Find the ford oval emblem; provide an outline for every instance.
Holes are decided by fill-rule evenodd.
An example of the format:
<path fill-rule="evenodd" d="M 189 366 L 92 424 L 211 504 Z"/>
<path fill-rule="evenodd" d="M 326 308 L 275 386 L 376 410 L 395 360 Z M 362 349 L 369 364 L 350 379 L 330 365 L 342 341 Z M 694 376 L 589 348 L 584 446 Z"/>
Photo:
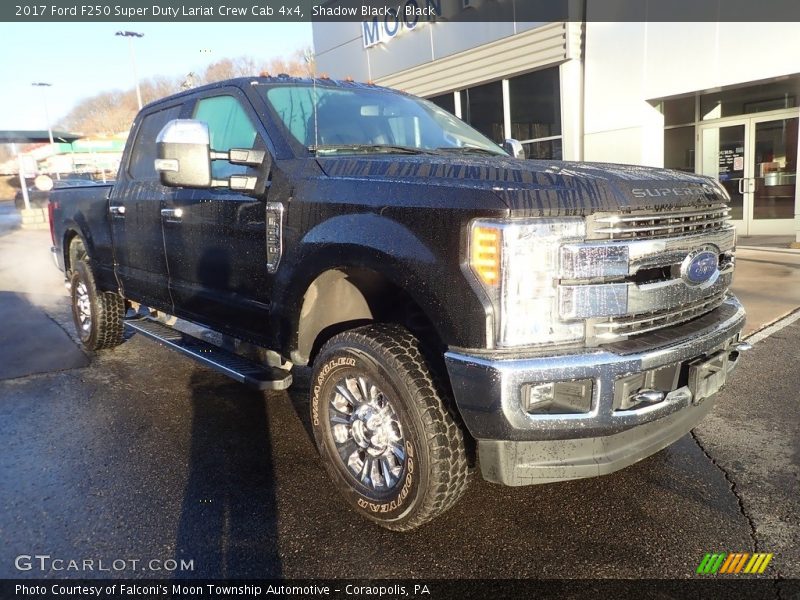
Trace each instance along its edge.
<path fill-rule="evenodd" d="M 690 253 L 684 260 L 681 266 L 681 275 L 686 282 L 692 285 L 698 285 L 708 281 L 718 272 L 719 259 L 718 254 L 714 251 L 702 249 Z"/>

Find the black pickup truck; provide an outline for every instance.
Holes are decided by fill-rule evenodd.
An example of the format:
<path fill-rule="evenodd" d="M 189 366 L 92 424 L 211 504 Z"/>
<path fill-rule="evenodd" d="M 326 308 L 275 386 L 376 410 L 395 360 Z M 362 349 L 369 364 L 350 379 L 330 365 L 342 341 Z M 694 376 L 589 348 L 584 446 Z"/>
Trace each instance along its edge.
<path fill-rule="evenodd" d="M 316 445 L 334 484 L 357 511 L 391 530 L 409 530 L 448 510 L 464 492 L 471 469 L 478 465 L 484 479 L 512 486 L 603 475 L 633 463 L 680 439 L 704 417 L 747 344 L 738 340 L 746 315 L 729 291 L 734 267 L 735 231 L 728 221 L 727 194 L 713 179 L 660 169 L 620 165 L 523 160 L 513 139 L 500 147 L 452 115 L 419 98 L 369 84 L 277 77 L 240 78 L 184 92 L 147 105 L 135 119 L 116 184 L 53 191 L 50 203 L 54 256 L 67 278 L 76 326 L 86 348 L 96 350 L 122 344 L 125 326 L 243 382 L 265 390 L 289 387 L 292 366 L 311 366 L 310 407 Z M 217 337 L 190 335 L 181 323 L 202 327 Z"/>

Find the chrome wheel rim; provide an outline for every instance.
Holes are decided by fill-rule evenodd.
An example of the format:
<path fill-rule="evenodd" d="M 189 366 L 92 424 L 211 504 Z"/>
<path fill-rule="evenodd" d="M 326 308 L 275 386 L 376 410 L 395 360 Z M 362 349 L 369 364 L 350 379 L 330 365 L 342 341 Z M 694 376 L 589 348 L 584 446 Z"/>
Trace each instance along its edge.
<path fill-rule="evenodd" d="M 88 289 L 85 283 L 81 281 L 76 287 L 76 313 L 78 318 L 80 329 L 84 332 L 89 332 L 92 323 L 91 310 L 91 306 Z"/>
<path fill-rule="evenodd" d="M 390 399 L 366 376 L 347 376 L 336 382 L 330 402 L 329 419 L 331 433 L 338 455 L 348 474 L 364 487 L 379 492 L 388 492 L 399 485 L 405 466 L 405 443 L 402 426 Z"/>

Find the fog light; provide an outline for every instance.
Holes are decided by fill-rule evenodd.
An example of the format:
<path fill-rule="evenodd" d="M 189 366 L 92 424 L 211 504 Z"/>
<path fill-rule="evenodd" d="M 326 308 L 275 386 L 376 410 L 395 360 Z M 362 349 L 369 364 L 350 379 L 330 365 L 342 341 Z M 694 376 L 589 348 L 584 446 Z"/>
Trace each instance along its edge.
<path fill-rule="evenodd" d="M 523 389 L 523 407 L 526 412 L 533 414 L 578 414 L 590 412 L 591 407 L 593 384 L 591 379 L 570 381 L 554 382 L 526 385 Z"/>

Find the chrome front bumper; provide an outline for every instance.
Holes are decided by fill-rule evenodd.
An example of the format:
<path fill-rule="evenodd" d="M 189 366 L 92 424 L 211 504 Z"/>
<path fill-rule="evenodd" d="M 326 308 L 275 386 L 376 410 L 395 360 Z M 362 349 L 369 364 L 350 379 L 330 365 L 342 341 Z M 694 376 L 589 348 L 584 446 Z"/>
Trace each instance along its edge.
<path fill-rule="evenodd" d="M 576 354 L 505 359 L 455 352 L 446 353 L 445 358 L 457 406 L 470 432 L 478 442 L 480 464 L 484 478 L 509 485 L 523 485 L 598 475 L 616 470 L 652 454 L 684 435 L 709 411 L 714 398 L 696 402 L 688 386 L 684 385 L 668 393 L 663 401 L 638 408 L 623 410 L 614 408 L 615 388 L 618 381 L 628 375 L 671 365 L 681 365 L 719 351 L 732 351 L 727 368 L 730 373 L 737 364 L 738 354 L 732 348 L 745 322 L 744 310 L 738 300 L 731 295 L 720 307 L 693 321 L 621 343 Z M 525 385 L 570 379 L 592 379 L 594 383 L 592 407 L 589 413 L 560 415 L 530 415 L 522 409 L 522 393 Z"/>

